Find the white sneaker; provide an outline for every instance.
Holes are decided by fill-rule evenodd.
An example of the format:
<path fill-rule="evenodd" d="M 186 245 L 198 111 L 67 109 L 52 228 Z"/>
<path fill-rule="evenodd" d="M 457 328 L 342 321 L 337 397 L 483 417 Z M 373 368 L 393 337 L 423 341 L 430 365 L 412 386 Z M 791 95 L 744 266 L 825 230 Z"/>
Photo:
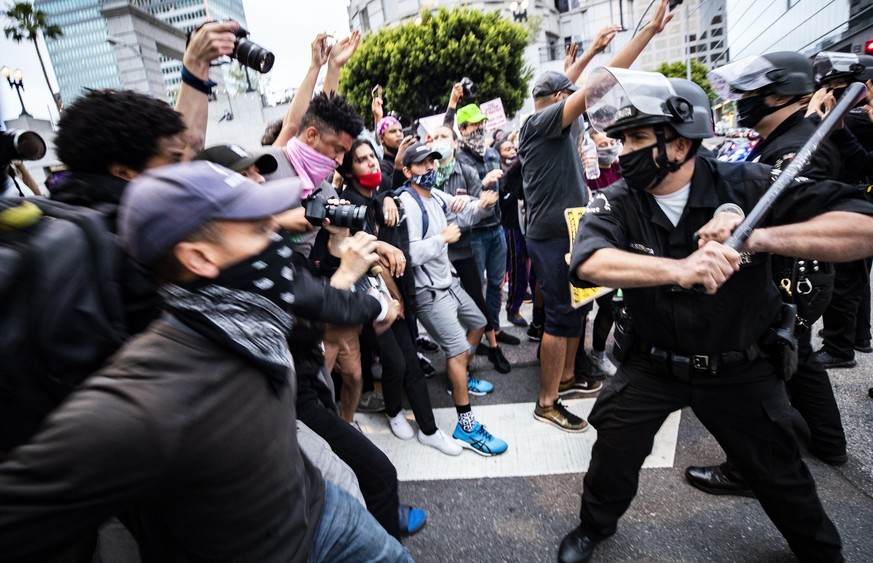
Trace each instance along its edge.
<path fill-rule="evenodd" d="M 435 433 L 429 436 L 424 434 L 420 429 L 417 435 L 418 440 L 421 444 L 435 448 L 448 455 L 455 456 L 462 454 L 463 448 L 454 441 L 448 438 L 442 430 L 438 429 Z"/>
<path fill-rule="evenodd" d="M 613 376 L 616 374 L 617 370 L 616 366 L 611 362 L 604 351 L 600 352 L 592 350 L 591 355 L 591 361 L 592 365 L 596 370 L 609 376 Z"/>
<path fill-rule="evenodd" d="M 398 414 L 393 417 L 386 415 L 389 421 L 389 425 L 393 434 L 399 439 L 404 440 L 412 439 L 415 435 L 415 431 L 410 424 L 405 415 L 405 411 L 401 409 Z"/>

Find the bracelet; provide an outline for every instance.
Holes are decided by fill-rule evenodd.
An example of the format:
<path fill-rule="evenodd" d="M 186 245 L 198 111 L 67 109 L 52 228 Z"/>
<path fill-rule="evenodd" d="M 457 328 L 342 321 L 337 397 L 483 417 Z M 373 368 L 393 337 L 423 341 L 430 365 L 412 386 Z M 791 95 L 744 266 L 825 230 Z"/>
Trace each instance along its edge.
<path fill-rule="evenodd" d="M 183 65 L 181 72 L 181 78 L 182 82 L 207 95 L 208 96 L 212 94 L 212 89 L 218 84 L 210 79 L 202 80 L 194 75 Z"/>

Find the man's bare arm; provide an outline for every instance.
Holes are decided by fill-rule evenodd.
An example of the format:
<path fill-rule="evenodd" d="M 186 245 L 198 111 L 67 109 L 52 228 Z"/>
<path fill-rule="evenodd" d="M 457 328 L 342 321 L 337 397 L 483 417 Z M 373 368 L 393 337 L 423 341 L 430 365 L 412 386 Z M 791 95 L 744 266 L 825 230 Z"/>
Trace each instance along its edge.
<path fill-rule="evenodd" d="M 590 258 L 577 267 L 575 273 L 579 278 L 602 286 L 627 288 L 669 285 L 677 285 L 687 288 L 699 285 L 703 287 L 707 293 L 715 293 L 739 267 L 739 253 L 717 242 L 711 241 L 684 259 L 674 259 L 642 255 L 612 248 L 606 248 L 595 251 Z"/>
<path fill-rule="evenodd" d="M 605 49 L 621 29 L 619 25 L 609 25 L 600 30 L 592 43 L 583 52 L 578 59 L 571 60 L 571 55 L 575 55 L 576 50 L 578 47 L 574 41 L 567 49 L 567 57 L 565 64 L 564 72 L 571 82 L 575 83 L 579 78 L 583 71 L 594 57 Z"/>
<path fill-rule="evenodd" d="M 232 31 L 239 28 L 239 24 L 233 21 L 208 22 L 192 34 L 183 58 L 183 65 L 193 75 L 204 82 L 209 80 L 210 62 L 219 57 L 232 53 L 235 39 Z M 184 160 L 191 160 L 195 154 L 204 148 L 208 118 L 208 99 L 207 95 L 182 81 L 175 109 L 182 115 L 187 128 L 185 135 L 186 149 Z"/>
<path fill-rule="evenodd" d="M 873 255 L 873 216 L 849 212 L 834 211 L 819 215 L 807 221 L 799 223 L 756 229 L 749 238 L 744 249 L 753 252 L 768 252 L 781 255 L 832 262 L 843 262 L 861 259 Z"/>
<path fill-rule="evenodd" d="M 652 39 L 666 27 L 667 23 L 673 18 L 674 13 L 668 10 L 669 0 L 661 0 L 661 1 L 652 19 L 640 30 L 638 34 L 629 41 L 610 61 L 607 66 L 622 68 L 629 68 Z"/>
<path fill-rule="evenodd" d="M 279 134 L 273 143 L 273 147 L 284 147 L 296 133 L 301 119 L 308 107 L 313 94 L 318 76 L 322 66 L 327 62 L 329 51 L 326 43 L 327 33 L 319 33 L 311 44 L 311 63 L 303 80 L 297 90 L 283 120 L 283 124 Z"/>
<path fill-rule="evenodd" d="M 330 51 L 328 63 L 328 67 L 323 88 L 326 93 L 338 92 L 339 75 L 343 66 L 347 63 L 357 50 L 361 40 L 361 35 L 359 30 L 355 30 L 352 34 L 335 44 Z"/>

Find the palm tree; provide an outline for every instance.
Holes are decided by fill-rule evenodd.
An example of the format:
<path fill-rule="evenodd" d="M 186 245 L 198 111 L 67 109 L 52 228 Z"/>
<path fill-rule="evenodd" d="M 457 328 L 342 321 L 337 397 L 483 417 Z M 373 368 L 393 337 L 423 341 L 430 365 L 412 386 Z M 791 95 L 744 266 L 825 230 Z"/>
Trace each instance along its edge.
<path fill-rule="evenodd" d="M 54 39 L 63 36 L 62 29 L 57 25 L 49 24 L 47 13 L 41 10 L 35 10 L 32 4 L 28 2 L 17 2 L 6 10 L 5 15 L 10 24 L 3 29 L 6 37 L 18 43 L 26 39 L 33 42 L 42 68 L 47 86 L 61 112 L 62 106 L 59 95 L 53 92 L 52 88 L 38 43 L 38 37 L 40 32 L 45 39 Z"/>

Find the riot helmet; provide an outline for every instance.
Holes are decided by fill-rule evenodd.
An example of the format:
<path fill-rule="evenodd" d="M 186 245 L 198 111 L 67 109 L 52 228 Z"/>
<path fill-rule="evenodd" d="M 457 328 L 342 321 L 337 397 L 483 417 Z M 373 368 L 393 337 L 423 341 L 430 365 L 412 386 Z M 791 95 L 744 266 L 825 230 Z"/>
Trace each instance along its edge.
<path fill-rule="evenodd" d="M 726 100 L 737 100 L 738 121 L 739 126 L 752 128 L 757 127 L 764 118 L 799 101 L 801 97 L 814 92 L 813 73 L 812 63 L 803 55 L 793 52 L 776 52 L 760 56 L 748 57 L 709 72 L 707 76 L 712 87 L 720 97 Z M 768 105 L 766 98 L 770 95 L 788 96 L 788 100 L 778 105 Z"/>
<path fill-rule="evenodd" d="M 677 134 L 690 139 L 705 139 L 713 136 L 713 125 L 709 100 L 702 88 L 692 82 L 682 79 L 668 79 L 660 73 L 635 71 L 624 69 L 602 67 L 593 72 L 586 87 L 586 104 L 588 116 L 594 128 L 612 137 L 619 137 L 622 131 L 648 125 L 669 125 Z"/>
<path fill-rule="evenodd" d="M 589 119 L 595 129 L 615 138 L 621 138 L 625 131 L 649 126 L 653 128 L 656 141 L 653 145 L 642 147 L 622 155 L 619 162 L 624 180 L 630 188 L 643 191 L 654 189 L 671 173 L 680 170 L 683 164 L 694 157 L 701 140 L 713 136 L 713 125 L 708 97 L 700 87 L 686 80 L 669 80 L 661 74 L 614 68 L 599 68 L 593 72 L 586 87 L 586 103 Z M 666 144 L 677 139 L 677 135 L 695 141 L 683 161 L 669 159 Z M 652 148 L 657 149 L 654 159 Z"/>
<path fill-rule="evenodd" d="M 815 81 L 821 86 L 827 86 L 834 81 L 857 82 L 864 82 L 873 79 L 873 56 L 867 55 L 858 55 L 853 53 L 831 52 L 823 51 L 818 54 L 813 63 Z"/>
<path fill-rule="evenodd" d="M 724 100 L 737 100 L 747 93 L 761 90 L 765 93 L 792 96 L 801 96 L 813 93 L 815 89 L 812 63 L 804 56 L 798 53 L 784 51 L 758 56 L 751 56 L 710 71 L 707 76 L 714 91 Z"/>

